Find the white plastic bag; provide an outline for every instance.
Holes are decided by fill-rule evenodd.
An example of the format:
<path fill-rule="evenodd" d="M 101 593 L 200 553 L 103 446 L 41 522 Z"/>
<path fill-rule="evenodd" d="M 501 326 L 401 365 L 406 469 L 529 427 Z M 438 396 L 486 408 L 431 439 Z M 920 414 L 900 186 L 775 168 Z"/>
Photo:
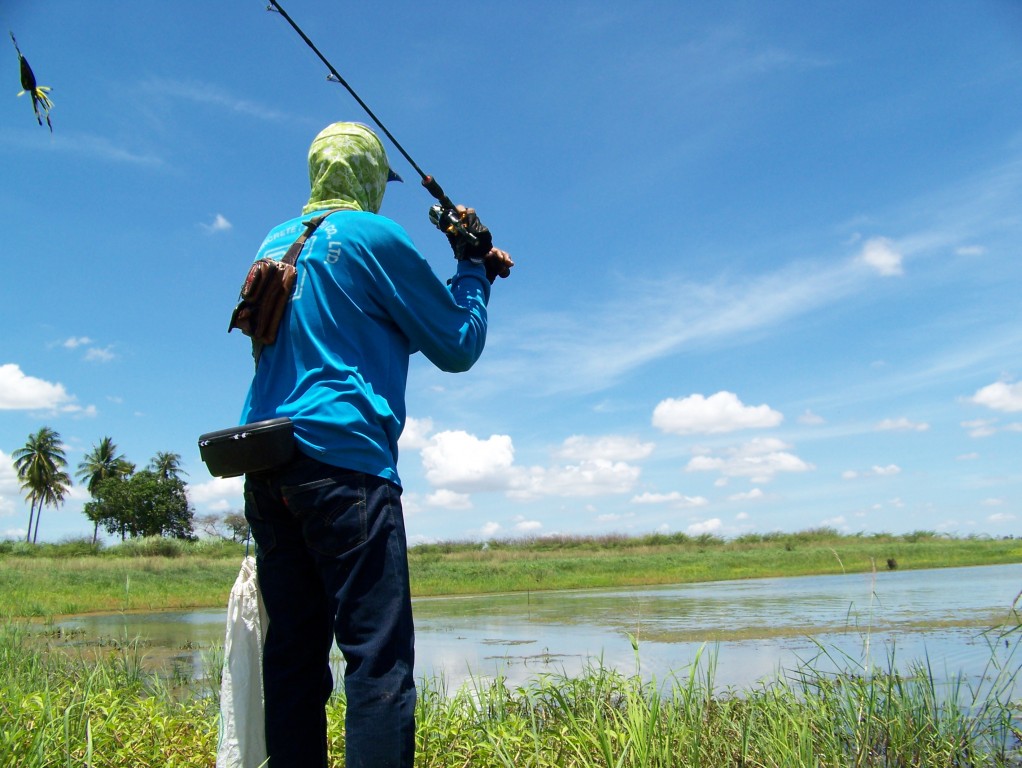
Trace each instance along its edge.
<path fill-rule="evenodd" d="M 228 606 L 220 703 L 221 718 L 216 768 L 257 768 L 267 761 L 265 734 L 262 680 L 262 652 L 268 621 L 258 587 L 255 557 L 247 556 L 230 594 Z"/>

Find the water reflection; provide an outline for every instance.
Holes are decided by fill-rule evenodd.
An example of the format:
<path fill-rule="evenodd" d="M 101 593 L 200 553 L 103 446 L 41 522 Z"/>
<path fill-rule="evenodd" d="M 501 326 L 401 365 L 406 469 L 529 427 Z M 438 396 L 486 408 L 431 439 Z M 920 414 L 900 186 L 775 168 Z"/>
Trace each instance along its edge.
<path fill-rule="evenodd" d="M 1018 666 L 1019 661 L 1010 657 L 1018 632 L 1002 638 L 989 629 L 1010 620 L 1013 602 L 1022 587 L 1022 564 L 1013 565 L 834 576 L 782 578 L 631 589 L 591 590 L 419 599 L 415 601 L 417 676 L 440 676 L 453 688 L 469 677 L 504 675 L 515 685 L 544 672 L 575 674 L 593 659 L 628 673 L 636 671 L 662 680 L 673 674 L 683 677 L 697 659 L 715 658 L 715 687 L 745 689 L 811 662 L 816 669 L 859 669 L 868 664 L 905 669 L 912 661 L 927 660 L 938 681 L 961 676 L 975 687 L 991 677 L 990 661 Z M 197 650 L 223 640 L 224 610 L 83 616 L 60 622 L 62 629 L 84 632 L 85 637 L 144 638 L 154 647 L 192 658 L 197 669 L 202 669 Z"/>

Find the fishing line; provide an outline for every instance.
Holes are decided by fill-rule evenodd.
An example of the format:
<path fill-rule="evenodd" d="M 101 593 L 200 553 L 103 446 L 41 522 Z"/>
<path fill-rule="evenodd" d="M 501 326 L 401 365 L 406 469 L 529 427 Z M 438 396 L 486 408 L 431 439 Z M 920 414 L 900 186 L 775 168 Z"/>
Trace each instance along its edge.
<path fill-rule="evenodd" d="M 380 129 L 419 175 L 423 185 L 432 196 L 441 203 L 445 211 L 452 211 L 456 208 L 453 203 L 433 177 L 425 173 L 421 169 L 370 108 L 334 67 L 298 25 L 286 12 L 277 0 L 269 0 L 270 4 L 266 10 L 278 13 L 282 16 L 323 63 L 331 73 L 326 79 L 339 83 L 347 90 L 360 106 Z"/>

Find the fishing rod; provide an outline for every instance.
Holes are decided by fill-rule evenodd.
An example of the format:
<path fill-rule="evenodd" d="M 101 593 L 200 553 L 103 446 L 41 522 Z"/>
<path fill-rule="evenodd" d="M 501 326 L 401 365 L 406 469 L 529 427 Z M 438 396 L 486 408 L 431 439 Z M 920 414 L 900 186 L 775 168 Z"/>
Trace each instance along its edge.
<path fill-rule="evenodd" d="M 320 51 L 312 41 L 276 0 L 269 0 L 268 11 L 275 12 L 282 16 L 329 70 L 328 80 L 342 85 L 386 136 L 421 178 L 422 185 L 440 204 L 432 206 L 429 213 L 432 223 L 447 234 L 466 238 L 471 245 L 476 246 L 479 240 L 476 234 L 465 227 L 461 214 L 434 177 L 425 173 L 369 107 Z"/>

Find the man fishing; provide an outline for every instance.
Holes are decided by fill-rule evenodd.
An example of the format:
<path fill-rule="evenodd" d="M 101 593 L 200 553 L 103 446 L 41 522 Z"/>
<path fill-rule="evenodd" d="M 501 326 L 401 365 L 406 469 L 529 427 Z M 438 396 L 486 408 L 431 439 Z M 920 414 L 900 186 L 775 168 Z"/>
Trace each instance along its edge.
<path fill-rule="evenodd" d="M 346 765 L 350 768 L 411 768 L 414 754 L 415 704 L 413 631 L 400 481 L 397 469 L 398 439 L 405 424 L 405 389 L 410 354 L 420 351 L 442 371 L 467 371 L 482 354 L 487 330 L 487 304 L 495 277 L 508 277 L 514 264 L 506 252 L 492 247 L 490 235 L 471 209 L 457 208 L 459 229 L 448 234 L 458 263 L 449 287 L 439 280 L 399 224 L 378 214 L 390 172 L 384 147 L 373 131 L 359 123 L 330 124 L 314 139 L 308 155 L 311 195 L 301 214 L 270 230 L 256 257 L 279 256 L 300 233 L 308 216 L 334 209 L 305 244 L 298 261 L 295 291 L 273 344 L 263 347 L 242 414 L 242 424 L 288 416 L 292 421 L 298 454 L 285 466 L 245 476 L 245 512 L 255 540 L 259 584 L 269 620 L 263 659 L 266 739 L 270 768 L 325 768 L 328 761 L 325 706 L 334 684 L 327 659 L 335 639 L 345 659 Z"/>

